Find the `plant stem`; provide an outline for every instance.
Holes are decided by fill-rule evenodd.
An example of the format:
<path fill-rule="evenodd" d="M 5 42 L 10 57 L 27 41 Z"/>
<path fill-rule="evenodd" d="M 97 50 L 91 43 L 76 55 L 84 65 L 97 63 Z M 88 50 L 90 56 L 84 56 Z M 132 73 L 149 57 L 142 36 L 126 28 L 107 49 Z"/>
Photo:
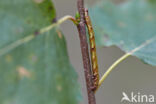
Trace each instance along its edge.
<path fill-rule="evenodd" d="M 115 67 L 123 61 L 136 52 L 148 45 L 156 40 L 156 36 L 152 38 L 148 40 L 147 40 L 144 42 L 139 46 L 129 52 L 124 55 L 111 65 L 108 69 L 104 74 L 100 80 L 99 82 L 98 89 L 107 77 L 112 71 L 114 68 L 115 70 Z"/>
<path fill-rule="evenodd" d="M 84 9 L 84 1 L 82 0 L 78 0 L 77 4 L 79 13 L 80 15 L 80 22 L 77 26 L 79 34 L 80 41 L 82 54 L 84 69 L 85 77 L 86 81 L 86 85 L 88 94 L 88 104 L 96 104 L 95 95 L 93 90 L 92 89 L 93 86 L 92 75 L 90 61 L 88 46 L 88 44 L 86 34 L 85 20 L 84 16 L 85 18 Z"/>
<path fill-rule="evenodd" d="M 41 34 L 48 31 L 57 26 L 58 26 L 67 20 L 71 20 L 73 23 L 77 25 L 78 24 L 76 20 L 71 16 L 67 15 L 68 16 L 65 16 L 60 19 L 59 20 L 59 21 L 55 22 L 57 23 L 54 23 L 51 25 L 40 30 L 39 33 Z"/>
<path fill-rule="evenodd" d="M 108 68 L 108 69 L 104 74 L 100 80 L 99 82 L 98 89 L 104 81 L 110 73 L 111 71 L 112 73 L 113 68 L 114 70 L 116 66 L 124 60 L 132 54 L 128 53 L 124 55 L 120 58 Z"/>
<path fill-rule="evenodd" d="M 59 21 L 48 26 L 43 28 L 36 32 L 25 37 L 14 42 L 10 44 L 4 48 L 0 49 L 0 56 L 1 56 L 18 47 L 19 46 L 32 40 L 38 35 L 42 34 L 49 31 L 55 27 L 59 26 L 61 24 L 67 20 L 69 20 L 73 21 L 74 24 L 78 24 L 76 20 L 71 16 L 67 16 L 69 15 L 65 16 L 58 20 Z"/>

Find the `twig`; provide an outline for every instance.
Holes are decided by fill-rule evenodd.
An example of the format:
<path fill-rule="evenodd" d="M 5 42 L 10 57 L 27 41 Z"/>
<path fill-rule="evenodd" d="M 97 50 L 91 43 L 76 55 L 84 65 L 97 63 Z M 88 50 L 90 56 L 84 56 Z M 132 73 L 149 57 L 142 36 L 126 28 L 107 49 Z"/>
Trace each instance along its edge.
<path fill-rule="evenodd" d="M 84 1 L 82 0 L 78 0 L 77 4 L 79 13 L 80 15 L 80 22 L 77 26 L 79 34 L 81 47 L 83 61 L 84 69 L 85 77 L 86 81 L 86 85 L 88 94 L 88 104 L 96 104 L 95 95 L 93 90 L 92 89 L 93 86 L 92 75 L 90 62 L 89 53 L 87 40 L 86 33 L 85 21 L 84 16 L 85 16 L 84 11 Z"/>

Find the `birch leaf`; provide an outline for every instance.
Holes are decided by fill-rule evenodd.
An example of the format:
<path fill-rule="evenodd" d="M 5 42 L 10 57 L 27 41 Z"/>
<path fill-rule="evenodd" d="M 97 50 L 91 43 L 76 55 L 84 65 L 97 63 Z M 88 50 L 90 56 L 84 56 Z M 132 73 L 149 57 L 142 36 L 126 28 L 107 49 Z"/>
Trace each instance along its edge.
<path fill-rule="evenodd" d="M 93 7 L 89 9 L 90 15 L 94 25 L 95 35 L 96 33 L 96 39 L 97 45 L 102 46 L 107 46 L 116 45 L 123 50 L 123 51 L 128 52 L 134 49 L 143 45 L 145 45 L 144 46 L 137 50 L 133 55 L 139 58 L 145 62 L 146 63 L 156 66 L 156 9 L 155 2 L 152 3 L 146 0 L 130 0 L 127 2 L 123 3 L 119 5 L 116 5 L 110 2 L 101 1 L 103 2 L 97 4 Z"/>
<path fill-rule="evenodd" d="M 55 10 L 53 4 L 51 0 L 0 0 L 0 104 L 77 104 L 80 96 L 79 91 L 79 86 L 77 82 L 77 75 L 70 63 L 68 58 L 65 40 L 62 33 L 58 28 L 54 28 L 51 30 L 42 34 L 37 35 L 37 31 L 53 23 L 51 22 L 56 20 Z M 24 38 L 29 36 L 34 33 L 36 33 L 36 37 L 30 41 L 27 40 L 30 38 Z"/>

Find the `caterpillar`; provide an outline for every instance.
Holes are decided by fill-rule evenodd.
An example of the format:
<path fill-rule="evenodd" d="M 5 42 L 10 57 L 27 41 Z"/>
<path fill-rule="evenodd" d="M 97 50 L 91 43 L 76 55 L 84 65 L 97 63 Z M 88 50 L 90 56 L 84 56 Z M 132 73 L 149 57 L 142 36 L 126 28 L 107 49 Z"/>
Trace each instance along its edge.
<path fill-rule="evenodd" d="M 92 25 L 91 20 L 89 16 L 88 11 L 89 10 L 85 9 L 85 20 L 88 30 L 89 37 L 90 47 L 90 52 L 91 58 L 92 68 L 93 78 L 92 76 L 94 87 L 93 89 L 94 91 L 98 88 L 99 78 L 98 63 L 97 59 L 96 50 L 96 46 L 94 32 Z"/>

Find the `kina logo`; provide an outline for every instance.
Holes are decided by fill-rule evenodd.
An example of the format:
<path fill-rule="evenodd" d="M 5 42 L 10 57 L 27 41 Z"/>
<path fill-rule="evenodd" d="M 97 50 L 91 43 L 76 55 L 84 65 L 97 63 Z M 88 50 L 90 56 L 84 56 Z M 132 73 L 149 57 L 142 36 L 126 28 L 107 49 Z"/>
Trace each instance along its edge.
<path fill-rule="evenodd" d="M 122 92 L 123 98 L 122 96 L 121 102 L 125 102 L 125 101 L 133 103 L 142 103 L 146 104 L 144 103 L 149 104 L 155 104 L 155 99 L 154 95 L 150 94 L 151 95 L 141 94 L 140 92 L 136 93 L 132 92 L 129 94 L 131 96 L 127 96 L 129 95 L 124 92 Z"/>

